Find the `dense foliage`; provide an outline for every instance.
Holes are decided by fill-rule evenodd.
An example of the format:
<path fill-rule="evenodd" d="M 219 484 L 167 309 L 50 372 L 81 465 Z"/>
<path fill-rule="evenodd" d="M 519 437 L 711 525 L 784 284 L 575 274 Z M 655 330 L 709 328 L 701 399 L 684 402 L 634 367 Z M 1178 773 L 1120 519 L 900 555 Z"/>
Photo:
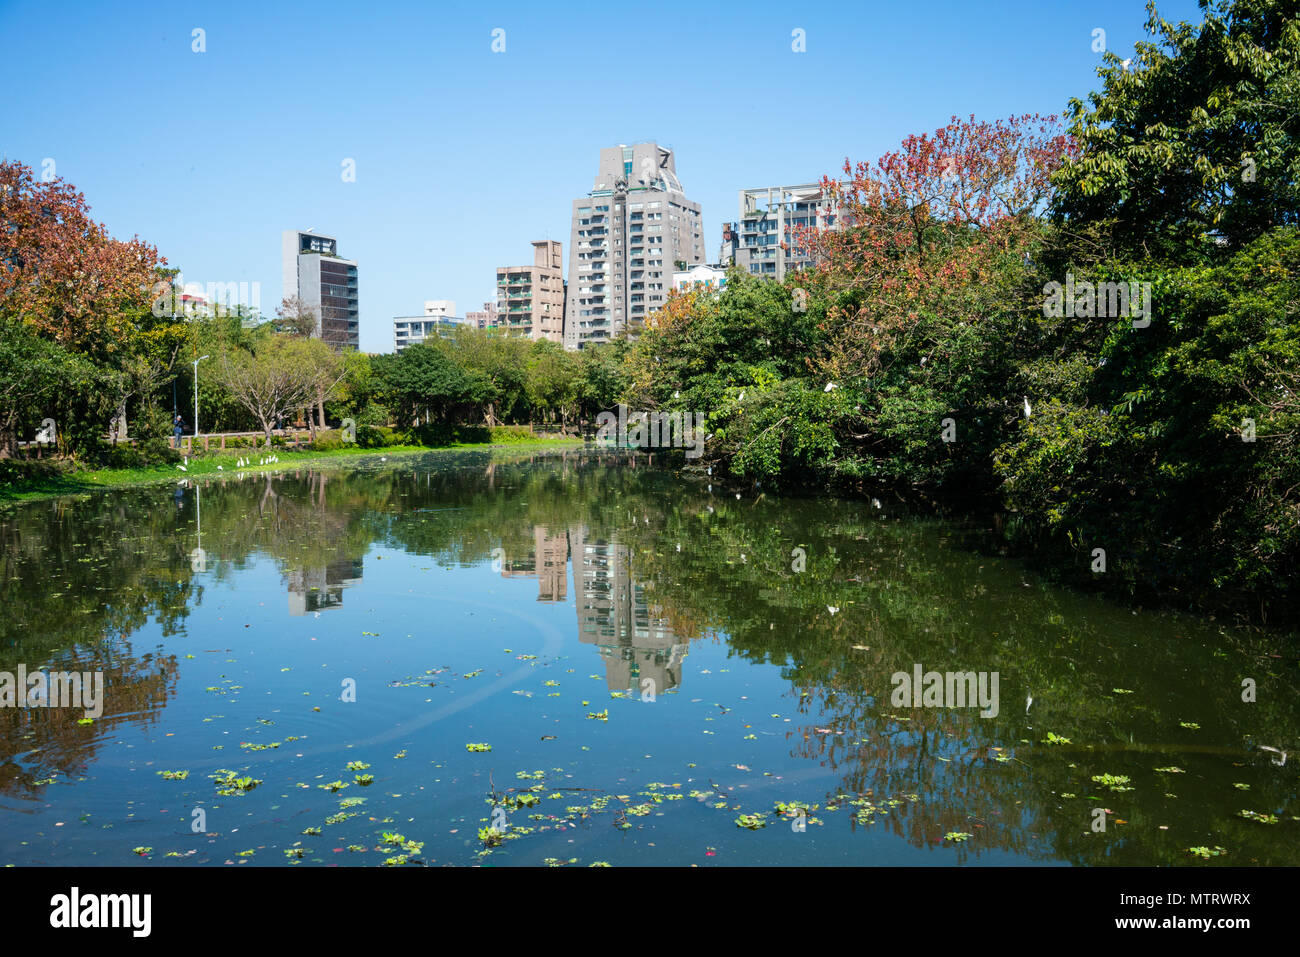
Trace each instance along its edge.
<path fill-rule="evenodd" d="M 794 486 L 834 485 L 940 504 L 1008 511 L 1015 539 L 1100 583 L 1236 604 L 1265 618 L 1294 618 L 1300 608 L 1300 158 L 1300 20 L 1284 2 L 1203 3 L 1204 23 L 1171 25 L 1149 6 L 1151 41 L 1128 64 L 1107 54 L 1100 91 L 1070 105 L 1064 130 L 1051 118 L 1019 117 L 993 124 L 960 119 L 869 164 L 845 162 L 843 179 L 822 184 L 837 202 L 842 229 L 789 236 L 790 245 L 812 252 L 816 265 L 779 283 L 733 274 L 720 296 L 679 296 L 627 353 L 628 396 L 634 407 L 694 409 L 705 413 L 710 435 L 703 462 L 713 474 Z M 1077 308 L 1051 309 L 1052 289 L 1076 290 Z"/>
<path fill-rule="evenodd" d="M 298 421 L 320 428 L 351 417 L 361 443 L 447 441 L 460 428 L 531 424 L 573 431 L 622 401 L 635 411 L 694 411 L 706 423 L 703 467 L 717 480 L 847 489 L 940 505 L 1006 511 L 1017 540 L 1101 582 L 1238 601 L 1264 616 L 1294 616 L 1300 607 L 1300 315 L 1300 19 L 1284 0 L 1202 0 L 1203 22 L 1170 24 L 1149 4 L 1148 34 L 1129 61 L 1105 54 L 1099 91 L 1069 103 L 1064 119 L 1026 115 L 993 122 L 958 119 L 870 163 L 844 161 L 842 178 L 822 180 L 839 218 L 835 230 L 798 230 L 786 238 L 815 264 L 779 282 L 733 273 L 723 292 L 674 295 L 637 338 L 568 353 L 557 345 L 463 329 L 392 356 L 337 355 L 306 335 L 315 318 L 288 299 L 270 323 L 249 315 L 183 315 L 151 307 L 150 284 L 172 277 L 152 246 L 109 239 L 71 186 L 36 182 L 21 163 L 0 163 L 0 459 L 53 417 L 62 453 L 95 458 L 111 448 L 110 422 L 126 422 L 161 455 L 171 410 L 193 408 L 193 360 L 201 358 L 197 403 L 204 430 L 257 430 L 270 442 L 276 423 Z"/>

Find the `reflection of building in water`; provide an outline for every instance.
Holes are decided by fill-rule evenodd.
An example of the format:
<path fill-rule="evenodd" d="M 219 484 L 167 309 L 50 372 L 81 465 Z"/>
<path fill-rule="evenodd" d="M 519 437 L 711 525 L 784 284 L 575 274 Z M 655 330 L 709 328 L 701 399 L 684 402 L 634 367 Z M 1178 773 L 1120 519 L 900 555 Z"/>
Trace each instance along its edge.
<path fill-rule="evenodd" d="M 289 610 L 290 614 L 295 616 L 341 605 L 343 589 L 362 581 L 363 559 L 359 557 L 355 559 L 339 559 L 322 567 L 292 569 L 287 573 Z"/>
<path fill-rule="evenodd" d="M 580 642 L 597 645 L 605 661 L 607 686 L 612 690 L 632 690 L 638 692 L 652 687 L 656 694 L 677 690 L 681 683 L 681 663 L 688 650 L 688 643 L 679 641 L 665 618 L 653 616 L 644 585 L 636 583 L 631 574 L 628 547 L 614 542 L 588 538 L 585 527 L 570 530 Z M 651 687 L 642 683 L 648 678 L 654 682 Z"/>
<path fill-rule="evenodd" d="M 535 577 L 539 579 L 538 601 L 549 602 L 564 601 L 567 596 L 567 562 L 569 553 L 567 533 L 562 531 L 555 534 L 550 533 L 546 526 L 538 525 L 534 529 L 534 551 L 528 559 L 504 560 L 502 570 L 502 577 Z"/>

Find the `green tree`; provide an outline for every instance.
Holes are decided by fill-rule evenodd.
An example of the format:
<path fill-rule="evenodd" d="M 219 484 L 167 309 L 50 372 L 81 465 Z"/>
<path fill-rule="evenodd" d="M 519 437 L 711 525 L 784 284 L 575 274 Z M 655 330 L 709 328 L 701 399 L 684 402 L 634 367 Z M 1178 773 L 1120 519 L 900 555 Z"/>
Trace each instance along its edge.
<path fill-rule="evenodd" d="M 21 321 L 0 317 L 0 458 L 9 458 L 16 454 L 20 430 L 37 425 L 49 413 L 55 412 L 60 393 L 89 391 L 102 377 L 94 365 L 87 360 L 42 337 Z M 56 435 L 61 434 L 63 424 L 56 419 Z"/>
<path fill-rule="evenodd" d="M 1183 261 L 1197 261 L 1215 254 L 1217 239 L 1233 251 L 1278 225 L 1295 224 L 1300 213 L 1300 27 L 1293 0 L 1199 0 L 1206 19 L 1199 25 L 1166 22 L 1149 1 L 1147 29 L 1154 42 L 1139 42 L 1131 65 L 1109 51 L 1099 72 L 1104 87 L 1084 101 L 1070 100 L 1070 128 L 1083 154 L 1056 174 L 1058 216 L 1071 223 L 1110 221 L 1123 250 Z"/>
<path fill-rule="evenodd" d="M 272 432 L 279 422 L 311 400 L 316 381 L 311 346 L 307 340 L 268 333 L 262 335 L 252 350 L 232 348 L 220 355 L 217 366 L 217 377 L 237 402 L 255 418 L 264 432 L 266 445 L 271 446 Z"/>
<path fill-rule="evenodd" d="M 450 422 L 456 410 L 479 397 L 483 384 L 480 378 L 471 375 L 441 349 L 431 343 L 421 343 L 409 347 L 396 354 L 374 357 L 372 364 L 381 392 L 395 411 L 399 427 L 417 426 L 422 415 L 426 422 L 432 417 L 443 423 Z"/>

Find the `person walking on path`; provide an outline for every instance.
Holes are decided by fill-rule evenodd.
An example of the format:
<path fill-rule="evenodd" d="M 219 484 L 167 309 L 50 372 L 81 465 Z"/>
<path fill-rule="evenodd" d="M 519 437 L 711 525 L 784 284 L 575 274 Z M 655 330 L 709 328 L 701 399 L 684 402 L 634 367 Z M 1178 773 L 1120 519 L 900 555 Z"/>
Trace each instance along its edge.
<path fill-rule="evenodd" d="M 184 421 L 180 414 L 176 413 L 173 423 L 174 445 L 177 450 L 181 447 L 181 440 L 184 429 Z"/>

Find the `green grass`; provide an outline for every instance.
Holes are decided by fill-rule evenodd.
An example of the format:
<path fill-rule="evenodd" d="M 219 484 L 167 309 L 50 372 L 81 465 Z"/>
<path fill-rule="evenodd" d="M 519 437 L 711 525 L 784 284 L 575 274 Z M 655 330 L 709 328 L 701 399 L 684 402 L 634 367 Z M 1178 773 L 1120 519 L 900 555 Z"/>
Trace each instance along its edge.
<path fill-rule="evenodd" d="M 537 439 L 530 441 L 512 441 L 505 443 L 457 443 L 436 447 L 401 445 L 370 449 L 351 447 L 325 451 L 291 451 L 283 448 L 214 450 L 190 457 L 185 472 L 171 464 L 128 469 L 83 469 L 55 470 L 0 486 L 0 505 L 29 501 L 108 488 L 150 485 L 204 477 L 257 473 L 274 473 L 307 466 L 318 467 L 339 466 L 356 459 L 405 458 L 442 451 L 536 448 L 548 447 L 569 448 L 583 445 L 580 439 Z M 265 465 L 254 464 L 239 468 L 233 464 L 242 457 L 257 459 L 269 454 L 277 456 L 281 461 Z"/>

